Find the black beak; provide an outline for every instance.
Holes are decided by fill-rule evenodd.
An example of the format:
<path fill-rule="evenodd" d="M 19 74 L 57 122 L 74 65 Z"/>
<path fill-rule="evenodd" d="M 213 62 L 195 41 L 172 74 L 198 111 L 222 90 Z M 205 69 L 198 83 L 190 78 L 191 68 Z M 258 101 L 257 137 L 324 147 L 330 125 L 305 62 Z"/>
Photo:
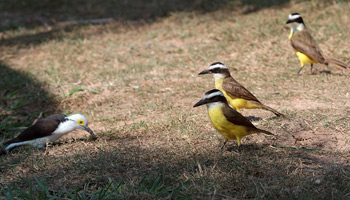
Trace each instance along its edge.
<path fill-rule="evenodd" d="M 193 107 L 197 107 L 202 105 L 207 103 L 206 102 L 206 101 L 202 99 L 200 101 L 196 103 Z"/>
<path fill-rule="evenodd" d="M 210 71 L 206 70 L 205 70 L 201 72 L 197 75 L 201 75 L 210 73 Z"/>
<path fill-rule="evenodd" d="M 289 19 L 286 23 L 287 24 L 294 22 L 293 21 Z"/>
<path fill-rule="evenodd" d="M 83 126 L 83 129 L 91 134 L 91 135 L 93 139 L 97 139 L 97 137 L 91 129 L 87 126 Z"/>

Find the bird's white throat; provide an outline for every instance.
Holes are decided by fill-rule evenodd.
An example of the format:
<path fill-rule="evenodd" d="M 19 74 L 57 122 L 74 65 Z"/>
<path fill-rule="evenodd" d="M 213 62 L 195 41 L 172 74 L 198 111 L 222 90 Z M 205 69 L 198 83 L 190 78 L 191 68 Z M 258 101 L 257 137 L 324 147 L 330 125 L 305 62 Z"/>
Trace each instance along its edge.
<path fill-rule="evenodd" d="M 219 106 L 221 106 L 225 103 L 219 101 L 218 102 L 214 102 L 206 104 L 208 110 L 216 108 Z"/>
<path fill-rule="evenodd" d="M 293 22 L 291 25 L 291 33 L 294 33 L 296 31 L 301 31 L 305 29 L 306 28 L 304 24 L 302 23 Z"/>
<path fill-rule="evenodd" d="M 221 79 L 225 78 L 225 75 L 221 73 L 214 73 L 212 74 L 215 80 L 217 79 Z"/>

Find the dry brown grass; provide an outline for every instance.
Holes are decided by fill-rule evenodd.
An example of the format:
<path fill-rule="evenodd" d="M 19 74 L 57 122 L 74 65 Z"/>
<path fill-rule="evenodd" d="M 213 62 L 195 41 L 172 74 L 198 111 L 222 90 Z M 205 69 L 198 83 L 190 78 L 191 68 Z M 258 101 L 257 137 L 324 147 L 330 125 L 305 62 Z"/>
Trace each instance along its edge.
<path fill-rule="evenodd" d="M 18 125 L 29 125 L 31 120 L 42 111 L 46 115 L 53 112 L 82 113 L 89 119 L 90 126 L 100 138 L 96 141 L 71 139 L 85 137 L 83 133 L 73 132 L 60 141 L 67 141 L 62 145 L 55 145 L 43 151 L 27 148 L 20 148 L 0 158 L 1 185 L 5 188 L 13 184 L 23 189 L 28 189 L 28 181 L 35 177 L 45 181 L 51 192 L 76 190 L 90 184 L 87 191 L 92 192 L 106 185 L 110 179 L 122 185 L 121 193 L 110 194 L 115 198 L 131 199 L 136 198 L 169 198 L 172 190 L 176 198 L 192 198 L 219 199 L 231 197 L 240 199 L 250 198 L 265 199 L 349 199 L 350 116 L 349 71 L 332 67 L 316 66 L 318 72 L 312 76 L 307 68 L 299 78 L 295 76 L 299 63 L 287 40 L 289 29 L 284 24 L 289 13 L 297 11 L 302 14 L 307 25 L 325 53 L 350 63 L 349 44 L 350 3 L 344 2 L 324 5 L 328 8 L 323 10 L 316 1 L 297 3 L 293 1 L 284 7 L 273 7 L 246 14 L 239 9 L 231 10 L 224 9 L 209 13 L 179 12 L 147 24 L 127 25 L 117 22 L 109 24 L 61 29 L 38 43 L 34 36 L 46 33 L 47 29 L 41 27 L 5 32 L 6 38 L 0 46 L 0 57 L 3 67 L 25 75 L 37 83 L 36 89 L 48 96 L 41 107 L 29 105 L 14 111 L 9 111 L 7 104 L 0 104 L 2 116 L 12 115 Z M 217 152 L 223 140 L 210 124 L 205 107 L 191 108 L 205 92 L 214 87 L 213 78 L 209 76 L 198 77 L 198 73 L 214 61 L 220 61 L 229 66 L 232 76 L 244 85 L 264 103 L 288 115 L 290 119 L 276 118 L 269 112 L 258 110 L 244 110 L 243 115 L 262 118 L 254 122 L 256 126 L 273 132 L 277 136 L 252 135 L 244 139 L 242 149 L 237 149 L 235 142 L 230 142 L 222 155 Z M 24 84 L 23 88 L 0 89 L 3 96 L 14 90 L 24 91 L 30 88 Z M 33 101 L 40 102 L 42 96 L 35 92 Z M 3 103 L 14 99 L 2 97 Z M 79 92 L 70 92 L 77 88 L 82 88 Z M 330 69 L 331 75 L 322 72 Z M 14 136 L 7 133 L 5 138 Z M 36 113 L 26 118 L 28 113 Z M 170 191 L 161 192 L 165 188 Z"/>

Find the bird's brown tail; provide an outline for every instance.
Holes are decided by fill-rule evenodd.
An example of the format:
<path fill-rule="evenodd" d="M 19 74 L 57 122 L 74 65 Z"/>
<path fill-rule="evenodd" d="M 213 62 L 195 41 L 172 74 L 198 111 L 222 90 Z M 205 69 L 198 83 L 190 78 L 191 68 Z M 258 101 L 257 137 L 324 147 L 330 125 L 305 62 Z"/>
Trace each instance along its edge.
<path fill-rule="evenodd" d="M 274 135 L 274 134 L 268 131 L 260 129 L 258 129 L 258 131 L 269 135 Z"/>
<path fill-rule="evenodd" d="M 268 106 L 264 105 L 262 105 L 263 107 L 262 108 L 269 111 L 273 112 L 275 115 L 281 117 L 279 116 L 284 117 L 285 117 L 283 114 Z"/>
<path fill-rule="evenodd" d="M 3 155 L 5 155 L 7 152 L 4 148 L 0 147 L 0 156 Z"/>
<path fill-rule="evenodd" d="M 11 139 L 3 143 L 4 146 L 10 145 L 10 144 L 18 142 L 22 142 L 22 140 L 18 139 L 18 137 Z"/>
<path fill-rule="evenodd" d="M 16 137 L 16 138 L 11 139 L 3 143 L 2 146 L 0 143 L 0 156 L 6 154 L 8 154 L 6 153 L 17 147 L 15 147 L 9 148 L 11 149 L 5 149 L 5 147 L 7 148 L 8 146 L 9 145 L 13 143 L 20 142 L 22 141 L 20 140 Z"/>
<path fill-rule="evenodd" d="M 327 58 L 327 62 L 330 63 L 334 64 L 346 69 L 347 68 L 349 68 L 349 65 L 341 61 L 337 60 L 333 58 Z"/>

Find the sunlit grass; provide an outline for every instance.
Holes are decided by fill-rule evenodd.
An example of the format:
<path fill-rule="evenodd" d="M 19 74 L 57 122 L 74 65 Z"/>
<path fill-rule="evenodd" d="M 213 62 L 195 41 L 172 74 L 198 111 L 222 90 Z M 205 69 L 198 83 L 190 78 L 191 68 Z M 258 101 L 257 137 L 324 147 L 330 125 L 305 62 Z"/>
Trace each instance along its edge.
<path fill-rule="evenodd" d="M 0 158 L 0 198 L 11 199 L 220 199 L 226 198 L 265 199 L 349 199 L 349 144 L 350 140 L 348 71 L 336 68 L 317 65 L 318 74 L 312 75 L 307 67 L 299 78 L 295 76 L 300 64 L 287 39 L 290 30 L 285 24 L 289 12 L 300 12 L 314 37 L 327 54 L 349 63 L 348 37 L 349 29 L 350 4 L 346 2 L 324 3 L 320 1 L 297 2 L 264 8 L 252 1 L 244 5 L 236 1 L 214 12 L 183 11 L 176 12 L 154 19 L 150 22 L 113 22 L 108 24 L 81 26 L 50 31 L 45 27 L 6 29 L 6 36 L 0 45 L 1 73 L 3 78 L 0 82 L 0 130 L 2 141 L 12 138 L 24 127 L 29 125 L 43 111 L 43 117 L 55 112 L 68 113 L 82 113 L 88 118 L 90 126 L 100 138 L 96 141 L 88 141 L 86 135 L 77 131 L 61 139 L 64 143 L 50 145 L 46 150 L 39 150 L 28 147 L 21 147 Z M 285 114 L 288 118 L 276 118 L 271 113 L 261 110 L 243 110 L 243 115 L 261 118 L 253 123 L 258 127 L 272 132 L 277 136 L 253 135 L 244 138 L 242 148 L 238 148 L 235 141 L 230 141 L 222 155 L 218 151 L 224 140 L 211 125 L 205 107 L 192 108 L 204 93 L 214 87 L 214 81 L 211 75 L 201 76 L 196 75 L 214 61 L 221 61 L 228 66 L 233 77 L 251 91 L 259 100 Z M 322 70 L 330 70 L 332 74 L 321 73 Z M 318 2 L 327 7 L 320 9 Z"/>

